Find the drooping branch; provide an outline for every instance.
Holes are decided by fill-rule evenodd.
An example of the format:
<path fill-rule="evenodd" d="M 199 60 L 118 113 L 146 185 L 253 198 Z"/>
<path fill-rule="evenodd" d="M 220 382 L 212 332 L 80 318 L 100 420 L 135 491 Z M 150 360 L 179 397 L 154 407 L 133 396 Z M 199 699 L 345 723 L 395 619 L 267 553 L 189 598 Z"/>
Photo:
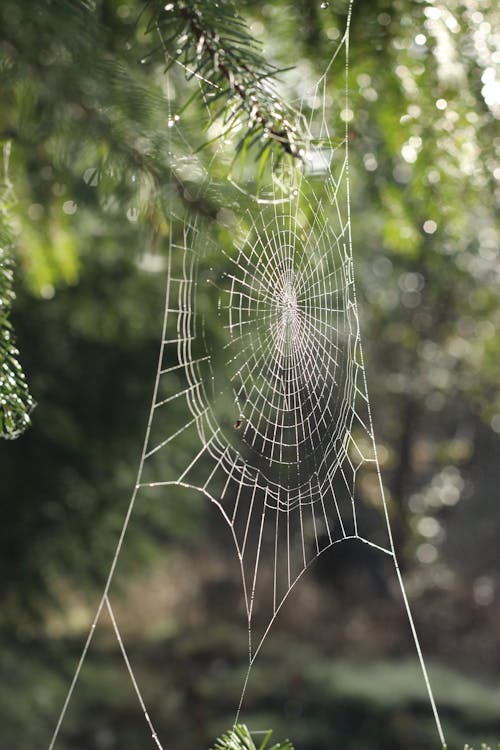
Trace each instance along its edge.
<path fill-rule="evenodd" d="M 246 130 L 238 145 L 238 151 L 260 142 L 260 155 L 274 144 L 282 157 L 285 153 L 301 160 L 303 154 L 299 130 L 294 114 L 279 101 L 271 82 L 281 71 L 262 57 L 259 45 L 250 34 L 246 22 L 239 16 L 230 0 L 215 4 L 194 0 L 177 0 L 168 4 L 154 2 L 149 31 L 157 30 L 161 37 L 163 49 L 166 53 L 169 66 L 178 60 L 184 67 L 188 78 L 197 77 L 213 112 L 220 101 L 222 107 L 213 117 L 222 116 L 227 130 L 244 121 Z"/>
<path fill-rule="evenodd" d="M 6 142 L 3 147 L 4 165 L 3 185 L 0 194 L 0 437 L 10 439 L 18 437 L 30 424 L 30 413 L 34 407 L 34 402 L 29 392 L 24 373 L 19 361 L 19 353 L 15 345 L 14 332 L 10 319 L 11 305 L 14 299 L 13 278 L 12 236 L 8 223 L 7 207 L 11 190 L 7 172 L 10 143 Z"/>

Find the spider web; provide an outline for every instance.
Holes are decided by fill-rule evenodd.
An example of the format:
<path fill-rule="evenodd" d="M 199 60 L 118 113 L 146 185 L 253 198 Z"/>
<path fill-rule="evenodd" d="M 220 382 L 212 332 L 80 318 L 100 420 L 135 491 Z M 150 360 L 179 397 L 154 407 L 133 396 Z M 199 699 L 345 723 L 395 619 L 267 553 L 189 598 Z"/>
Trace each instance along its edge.
<path fill-rule="evenodd" d="M 165 311 L 156 379 L 138 475 L 104 591 L 48 750 L 54 746 L 102 611 L 106 610 L 151 736 L 159 749 L 163 748 L 149 715 L 123 641 L 110 598 L 110 588 L 128 525 L 141 494 L 162 487 L 173 493 L 180 487 L 200 492 L 217 506 L 234 542 L 240 570 L 248 627 L 248 670 L 237 712 L 241 709 L 251 668 L 277 615 L 296 582 L 321 553 L 337 544 L 353 540 L 373 547 L 393 559 L 441 743 L 445 740 L 396 558 L 377 455 L 365 372 L 353 270 L 349 189 L 349 32 L 353 0 L 349 2 L 346 29 L 323 76 L 307 98 L 318 103 L 319 116 L 303 123 L 307 132 L 317 131 L 302 154 L 302 169 L 275 169 L 257 196 L 246 192 L 241 181 L 232 181 L 241 193 L 241 201 L 231 203 L 228 225 L 233 235 L 232 251 L 221 250 L 199 218 L 173 215 L 168 251 Z M 345 59 L 344 120 L 342 137 L 332 138 L 327 121 L 327 77 L 337 57 Z M 378 497 L 370 509 L 362 506 L 357 485 L 365 472 L 375 473 Z M 215 188 L 206 171 L 199 180 L 208 192 Z M 176 117 L 168 119 L 174 134 L 184 139 Z M 189 159 L 177 169 L 188 172 L 200 164 Z M 217 335 L 207 321 L 216 309 L 218 317 Z M 198 446 L 187 453 L 183 446 Z"/>

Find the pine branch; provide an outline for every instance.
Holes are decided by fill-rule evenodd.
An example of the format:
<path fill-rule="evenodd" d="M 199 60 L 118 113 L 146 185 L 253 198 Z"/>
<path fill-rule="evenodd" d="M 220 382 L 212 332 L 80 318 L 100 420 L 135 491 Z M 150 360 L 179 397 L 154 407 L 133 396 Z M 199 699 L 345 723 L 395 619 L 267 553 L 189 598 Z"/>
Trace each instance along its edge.
<path fill-rule="evenodd" d="M 249 730 L 246 725 L 240 724 L 235 726 L 230 730 L 217 739 L 215 744 L 212 750 L 265 750 L 268 746 L 272 733 L 272 729 L 267 732 L 258 748 L 256 746 Z M 267 750 L 295 750 L 289 739 L 275 744 Z"/>
<path fill-rule="evenodd" d="M 16 349 L 13 328 L 10 319 L 11 306 L 15 296 L 13 289 L 13 277 L 12 236 L 8 223 L 7 201 L 10 191 L 10 184 L 5 173 L 5 183 L 0 198 L 0 438 L 15 439 L 30 426 L 30 414 L 35 405 L 29 391 L 23 371 L 18 358 L 20 352 Z M 10 144 L 4 144 L 4 158 L 5 172 Z"/>
<path fill-rule="evenodd" d="M 168 68 L 177 60 L 185 67 L 187 78 L 198 78 L 205 97 L 212 110 L 222 103 L 221 107 L 214 117 L 223 116 L 227 131 L 245 121 L 246 133 L 239 143 L 237 149 L 261 143 L 260 156 L 273 145 L 277 146 L 282 157 L 285 153 L 301 160 L 303 154 L 299 130 L 295 122 L 295 116 L 278 99 L 271 82 L 282 71 L 264 60 L 259 45 L 251 35 L 245 21 L 237 12 L 231 0 L 210 4 L 204 0 L 178 0 L 167 3 L 154 1 L 148 31 L 160 33 L 163 51 L 167 54 Z M 153 50 L 152 56 L 159 50 Z"/>
<path fill-rule="evenodd" d="M 88 95 L 88 82 L 75 74 L 82 68 L 56 68 L 51 71 L 52 87 L 64 93 L 64 102 L 85 114 L 86 134 L 98 139 L 100 143 L 109 147 L 109 154 L 118 161 L 123 170 L 136 170 L 152 180 L 159 194 L 166 186 L 171 185 L 180 199 L 190 209 L 194 208 L 203 215 L 213 219 L 219 209 L 206 198 L 198 197 L 194 200 L 190 196 L 196 194 L 196 190 L 190 190 L 190 184 L 178 174 L 172 164 L 161 162 L 143 148 L 137 147 L 138 122 L 122 115 L 120 108 L 106 109 L 96 97 Z M 97 82 L 104 88 L 104 79 L 107 85 L 106 91 L 116 92 L 120 84 L 133 98 L 136 113 L 142 101 L 145 109 L 160 106 L 155 94 L 143 87 L 125 70 L 115 65 L 112 59 L 104 59 L 96 55 L 95 67 L 91 69 Z M 15 51 L 16 59 L 28 63 L 30 80 L 43 87 L 46 67 L 40 60 L 39 50 L 31 47 L 27 49 L 20 47 L 18 39 L 9 35 L 9 29 L 4 29 L 2 33 L 8 43 L 11 54 Z M 10 129 L 0 132 L 0 139 L 10 139 L 26 150 L 34 146 L 16 130 Z M 38 148 L 53 136 L 54 127 L 36 133 Z M 73 137 L 81 144 L 81 132 L 76 128 L 71 132 L 65 132 L 65 138 L 69 139 Z M 106 170 L 106 157 L 99 166 Z M 94 17 L 89 11 L 89 20 Z"/>

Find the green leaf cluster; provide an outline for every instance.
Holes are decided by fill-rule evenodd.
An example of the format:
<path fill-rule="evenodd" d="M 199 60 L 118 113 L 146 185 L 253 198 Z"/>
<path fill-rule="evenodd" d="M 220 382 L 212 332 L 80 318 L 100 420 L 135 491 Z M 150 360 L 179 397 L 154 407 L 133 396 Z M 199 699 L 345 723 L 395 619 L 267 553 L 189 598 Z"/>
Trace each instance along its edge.
<path fill-rule="evenodd" d="M 13 286 L 14 268 L 14 261 L 12 253 L 13 238 L 9 223 L 8 203 L 11 198 L 11 188 L 7 172 L 10 144 L 6 143 L 3 150 L 5 175 L 3 188 L 0 194 L 0 438 L 15 439 L 25 431 L 30 424 L 30 414 L 34 405 L 19 358 L 19 352 L 16 346 L 11 317 L 11 305 L 15 298 Z"/>
<path fill-rule="evenodd" d="M 267 731 L 258 747 L 255 743 L 251 733 L 247 726 L 243 724 L 237 724 L 230 730 L 218 738 L 211 750 L 267 750 L 294 750 L 293 746 L 289 740 L 282 741 L 269 746 L 272 734 L 272 730 Z"/>
<path fill-rule="evenodd" d="M 193 78 L 199 82 L 203 98 L 210 109 L 214 119 L 222 118 L 225 135 L 235 130 L 242 133 L 237 148 L 238 152 L 245 151 L 253 145 L 259 144 L 259 157 L 267 156 L 274 145 L 279 159 L 285 154 L 300 156 L 299 131 L 294 114 L 281 102 L 274 89 L 272 80 L 281 71 L 263 57 L 260 45 L 251 34 L 247 23 L 237 11 L 235 4 L 230 0 L 217 3 L 208 3 L 203 0 L 175 0 L 169 3 L 155 2 L 151 19 L 148 25 L 148 33 L 157 32 L 161 39 L 160 52 L 165 55 L 167 69 L 180 62 L 189 80 Z M 148 57 L 154 57 L 158 50 L 153 50 Z"/>

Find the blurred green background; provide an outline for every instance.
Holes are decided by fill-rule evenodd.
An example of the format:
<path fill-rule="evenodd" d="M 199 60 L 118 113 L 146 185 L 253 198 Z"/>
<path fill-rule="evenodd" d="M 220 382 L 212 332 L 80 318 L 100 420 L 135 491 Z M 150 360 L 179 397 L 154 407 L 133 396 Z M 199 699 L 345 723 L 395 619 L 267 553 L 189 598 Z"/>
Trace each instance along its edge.
<path fill-rule="evenodd" d="M 177 137 L 168 139 L 168 121 L 196 90 L 176 66 L 167 78 L 154 34 L 144 34 L 153 3 L 141 14 L 140 0 L 2 0 L 0 7 L 0 138 L 4 148 L 2 221 L 15 258 L 15 293 L 12 316 L 22 365 L 36 406 L 31 427 L 19 440 L 1 443 L 0 749 L 29 750 L 47 746 L 106 575 L 135 477 L 155 372 L 160 333 L 172 200 L 178 213 L 197 212 L 214 242 L 231 247 L 226 217 L 232 189 L 203 196 L 181 161 L 207 139 L 205 106 L 198 94 L 182 112 Z M 500 281 L 498 209 L 500 86 L 500 8 L 486 0 L 417 1 L 355 0 L 350 53 L 352 228 L 361 322 L 375 426 L 397 548 L 450 748 L 500 740 L 500 386 Z M 252 673 L 243 718 L 254 729 L 276 728 L 276 737 L 289 736 L 300 750 L 396 750 L 438 747 L 436 732 L 393 573 L 376 554 L 342 546 L 323 555 L 291 595 Z M 164 747 L 176 750 L 203 748 L 232 723 L 245 671 L 246 627 L 240 608 L 239 573 L 215 512 L 197 496 L 181 493 L 171 501 L 138 506 L 120 563 L 118 612 L 131 657 Z M 322 73 L 345 27 L 346 2 L 248 0 L 237 4 L 270 63 L 295 68 L 281 75 L 277 87 L 285 101 L 295 103 Z M 109 624 L 104 619 L 94 641 L 57 748 L 150 748 L 152 744 Z M 222 179 L 225 168 L 214 143 L 196 156 L 216 181 Z M 344 81 L 342 68 L 328 80 L 333 109 Z M 246 167 L 256 175 L 259 162 L 249 153 Z"/>

